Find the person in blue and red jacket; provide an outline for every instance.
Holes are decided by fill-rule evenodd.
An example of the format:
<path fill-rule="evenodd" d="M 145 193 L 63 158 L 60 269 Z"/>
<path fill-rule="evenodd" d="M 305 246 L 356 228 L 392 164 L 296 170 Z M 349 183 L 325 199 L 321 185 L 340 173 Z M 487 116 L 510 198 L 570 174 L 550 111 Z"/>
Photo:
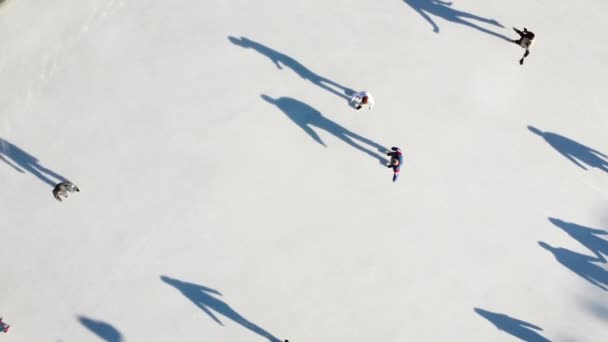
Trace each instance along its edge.
<path fill-rule="evenodd" d="M 393 177 L 393 181 L 394 183 L 397 179 L 399 175 L 401 166 L 402 166 L 403 162 L 403 156 L 400 148 L 396 147 L 391 147 L 392 152 L 387 152 L 387 156 L 390 156 L 391 158 L 388 168 L 392 168 L 394 173 Z"/>

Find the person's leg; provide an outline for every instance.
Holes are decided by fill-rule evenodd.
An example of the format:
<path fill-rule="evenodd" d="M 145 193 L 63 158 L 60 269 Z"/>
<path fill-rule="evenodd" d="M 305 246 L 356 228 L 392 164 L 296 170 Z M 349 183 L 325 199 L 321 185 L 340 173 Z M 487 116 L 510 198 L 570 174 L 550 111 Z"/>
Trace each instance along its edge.
<path fill-rule="evenodd" d="M 529 51 L 527 48 L 522 58 L 520 59 L 519 64 L 522 65 L 523 65 L 524 61 L 524 59 L 529 55 Z"/>

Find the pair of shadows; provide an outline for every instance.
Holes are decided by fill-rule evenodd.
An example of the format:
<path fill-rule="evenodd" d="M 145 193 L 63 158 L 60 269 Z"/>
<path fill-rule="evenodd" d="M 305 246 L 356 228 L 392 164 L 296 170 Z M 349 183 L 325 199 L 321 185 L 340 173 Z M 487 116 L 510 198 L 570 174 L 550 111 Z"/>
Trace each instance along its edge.
<path fill-rule="evenodd" d="M 0 138 L 0 159 L 20 173 L 25 173 L 25 170 L 38 178 L 38 179 L 51 186 L 56 186 L 54 185 L 60 182 L 67 181 L 67 179 L 55 172 L 41 165 L 37 159 L 20 148 L 4 139 Z"/>
<path fill-rule="evenodd" d="M 487 29 L 464 19 L 471 19 L 483 23 L 492 25 L 501 28 L 505 27 L 497 21 L 493 19 L 486 18 L 466 12 L 455 9 L 451 7 L 453 3 L 440 0 L 403 0 L 408 5 L 428 22 L 432 26 L 435 33 L 439 33 L 439 27 L 431 17 L 431 15 L 458 24 L 464 25 L 482 32 L 507 41 L 512 42 L 510 38 L 496 32 Z"/>
<path fill-rule="evenodd" d="M 590 250 L 595 256 L 590 256 L 574 252 L 567 249 L 553 247 L 544 242 L 539 242 L 540 246 L 551 252 L 560 263 L 584 279 L 606 291 L 608 284 L 608 272 L 595 263 L 606 263 L 608 254 L 608 241 L 599 236 L 608 236 L 608 231 L 586 227 L 550 217 L 549 221 Z M 488 311 L 476 307 L 474 311 L 494 324 L 498 329 L 506 332 L 524 341 L 533 342 L 548 342 L 548 339 L 538 333 L 543 330 L 536 325 L 501 314 Z M 600 318 L 608 319 L 608 308 L 598 305 L 591 305 L 590 309 Z"/>
<path fill-rule="evenodd" d="M 319 75 L 288 55 L 282 53 L 260 43 L 245 37 L 238 37 L 229 36 L 228 38 L 230 42 L 240 47 L 253 50 L 267 57 L 274 63 L 277 68 L 281 70 L 285 67 L 290 69 L 303 79 L 307 80 L 319 87 L 327 91 L 348 101 L 354 93 L 354 90 L 327 78 Z"/>
<path fill-rule="evenodd" d="M 327 148 L 327 146 L 320 137 L 313 127 L 326 131 L 356 149 L 378 160 L 383 166 L 389 162 L 383 157 L 388 150 L 387 148 L 371 140 L 351 131 L 322 115 L 319 111 L 304 103 L 293 98 L 285 97 L 274 99 L 266 95 L 261 95 L 262 99 L 278 108 L 290 119 L 310 136 L 313 140 Z M 375 151 L 360 144 L 358 142 L 365 144 L 375 149 Z"/>
<path fill-rule="evenodd" d="M 554 225 L 561 229 L 591 251 L 594 255 L 592 256 L 575 252 L 565 248 L 554 247 L 542 241 L 538 242 L 540 246 L 552 253 L 557 261 L 564 266 L 582 278 L 605 291 L 608 291 L 608 271 L 600 264 L 606 264 L 606 257 L 608 254 L 608 241 L 600 237 L 600 235 L 608 236 L 608 231 L 590 228 L 553 218 L 548 218 Z"/>
<path fill-rule="evenodd" d="M 292 98 L 284 97 L 273 99 L 266 95 L 261 95 L 264 100 L 276 106 L 286 114 L 294 123 L 300 127 L 319 144 L 328 147 L 311 127 L 315 127 L 330 133 L 356 149 L 377 159 L 384 166 L 388 161 L 379 154 L 359 144 L 355 140 L 372 147 L 382 154 L 386 153 L 388 149 L 373 141 L 351 131 L 323 116 L 320 112 L 308 105 Z M 251 49 L 267 57 L 275 64 L 278 69 L 289 68 L 302 78 L 329 92 L 349 101 L 355 91 L 327 78 L 319 75 L 289 56 L 248 38 L 228 36 L 229 41 L 236 45 L 247 49 Z"/>
<path fill-rule="evenodd" d="M 550 342 L 550 340 L 542 336 L 538 331 L 542 331 L 543 329 L 531 323 L 508 316 L 508 315 L 491 312 L 480 308 L 474 308 L 475 312 L 489 321 L 498 329 L 516 337 L 524 341 L 531 342 Z"/>
<path fill-rule="evenodd" d="M 551 146 L 563 156 L 584 170 L 588 170 L 588 168 L 597 168 L 605 172 L 608 172 L 608 156 L 594 149 L 577 142 L 573 140 L 552 132 L 544 132 L 532 126 L 528 126 L 528 129 L 535 134 L 541 137 Z"/>

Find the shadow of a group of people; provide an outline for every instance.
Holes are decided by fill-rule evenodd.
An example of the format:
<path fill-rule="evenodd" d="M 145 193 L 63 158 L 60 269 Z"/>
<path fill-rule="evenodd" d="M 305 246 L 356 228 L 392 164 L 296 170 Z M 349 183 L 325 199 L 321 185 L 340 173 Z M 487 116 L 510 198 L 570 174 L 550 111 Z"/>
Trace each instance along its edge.
<path fill-rule="evenodd" d="M 549 218 L 549 221 L 572 237 L 585 247 L 591 251 L 592 255 L 588 255 L 572 251 L 564 248 L 554 247 L 545 242 L 539 242 L 540 246 L 553 254 L 558 262 L 592 284 L 604 290 L 608 290 L 608 271 L 600 264 L 606 264 L 606 257 L 608 253 L 608 241 L 600 236 L 608 235 L 607 231 L 586 227 L 554 218 Z M 597 169 L 608 173 L 608 157 L 599 151 L 556 133 L 550 132 L 544 132 L 532 126 L 528 126 L 529 130 L 541 137 L 552 147 L 568 160 L 583 170 Z"/>
<path fill-rule="evenodd" d="M 290 97 L 272 97 L 262 93 L 261 98 L 268 103 L 274 105 L 318 144 L 328 147 L 315 129 L 327 132 L 354 148 L 376 159 L 385 164 L 384 154 L 387 148 L 336 123 L 308 104 Z M 606 235 L 605 231 L 591 229 L 555 219 L 549 220 L 593 251 L 594 256 L 587 256 L 561 248 L 555 248 L 543 242 L 538 242 L 542 247 L 553 253 L 558 261 L 583 278 L 605 290 L 608 283 L 608 274 L 595 262 L 606 262 L 604 257 L 608 251 L 608 243 L 596 235 Z M 349 100 L 355 90 L 314 72 L 290 56 L 248 38 L 228 36 L 229 41 L 235 45 L 253 50 L 266 57 L 280 70 L 289 69 L 305 80 L 345 100 Z M 452 8 L 453 3 L 440 0 L 402 0 L 427 21 L 431 25 L 434 32 L 439 33 L 440 28 L 432 16 L 454 23 L 466 26 L 500 39 L 512 42 L 507 36 L 478 25 L 474 21 L 500 28 L 504 27 L 499 21 Z M 217 291 L 198 285 L 183 282 L 163 276 L 163 281 L 175 287 L 219 324 L 222 324 L 210 309 L 227 317 L 262 336 L 272 341 L 279 341 L 261 328 L 245 319 L 222 301 L 211 294 L 220 295 Z M 540 136 L 550 145 L 566 158 L 585 170 L 589 167 L 598 169 L 608 172 L 608 158 L 598 151 L 555 133 L 541 131 L 529 125 L 530 131 Z M 531 342 L 549 342 L 540 333 L 543 329 L 534 324 L 499 313 L 493 312 L 475 307 L 475 312 L 489 321 L 499 329 L 523 340 Z"/>
<path fill-rule="evenodd" d="M 372 140 L 352 131 L 323 115 L 320 111 L 301 101 L 290 97 L 282 97 L 274 98 L 262 93 L 261 98 L 266 102 L 275 106 L 315 141 L 321 145 L 327 147 L 316 130 L 321 130 L 327 132 L 356 149 L 379 161 L 383 165 L 388 162 L 383 156 L 389 149 Z M 236 45 L 247 49 L 251 49 L 270 59 L 278 69 L 283 70 L 287 68 L 293 71 L 303 79 L 308 81 L 326 91 L 348 101 L 354 93 L 353 89 L 318 74 L 314 72 L 293 58 L 272 48 L 248 38 L 228 36 L 228 40 Z"/>
<path fill-rule="evenodd" d="M 608 266 L 606 268 L 608 252 L 608 231 L 587 227 L 552 217 L 548 220 L 556 227 L 565 232 L 588 250 L 590 254 L 581 253 L 560 247 L 556 247 L 539 240 L 538 245 L 552 254 L 555 260 L 582 279 L 602 290 L 608 291 Z M 595 168 L 608 173 L 608 159 L 606 155 L 592 148 L 553 132 L 544 132 L 532 126 L 528 126 L 529 130 L 542 138 L 553 148 L 568 160 L 584 170 Z M 545 342 L 550 341 L 541 335 L 542 328 L 530 323 L 503 314 L 491 312 L 483 309 L 475 308 L 475 312 L 494 324 L 498 329 L 510 334 L 524 341 L 533 342 Z M 608 317 L 608 312 L 603 306 L 595 309 L 600 317 Z"/>
<path fill-rule="evenodd" d="M 608 270 L 606 266 L 608 251 L 608 231 L 583 226 L 573 223 L 550 217 L 549 221 L 556 227 L 562 230 L 590 251 L 591 255 L 577 252 L 564 248 L 552 246 L 545 242 L 539 241 L 538 245 L 550 252 L 559 263 L 581 278 L 603 290 L 608 292 Z M 506 315 L 475 308 L 475 312 L 488 320 L 500 330 L 510 334 L 524 341 L 533 342 L 546 342 L 550 341 L 539 333 L 544 329 L 532 324 Z M 598 316 L 608 317 L 604 307 L 600 307 Z"/>

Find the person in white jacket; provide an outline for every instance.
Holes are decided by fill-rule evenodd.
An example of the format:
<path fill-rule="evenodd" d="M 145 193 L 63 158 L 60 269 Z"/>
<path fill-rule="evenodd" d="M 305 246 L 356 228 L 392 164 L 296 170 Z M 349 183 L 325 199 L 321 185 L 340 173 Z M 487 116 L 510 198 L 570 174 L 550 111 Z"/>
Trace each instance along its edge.
<path fill-rule="evenodd" d="M 368 105 L 369 106 L 369 110 L 371 110 L 374 104 L 374 100 L 370 92 L 364 91 L 360 91 L 362 92 L 358 92 L 353 95 L 350 101 L 352 103 L 354 102 L 355 107 L 357 110 L 361 109 L 364 105 Z"/>

